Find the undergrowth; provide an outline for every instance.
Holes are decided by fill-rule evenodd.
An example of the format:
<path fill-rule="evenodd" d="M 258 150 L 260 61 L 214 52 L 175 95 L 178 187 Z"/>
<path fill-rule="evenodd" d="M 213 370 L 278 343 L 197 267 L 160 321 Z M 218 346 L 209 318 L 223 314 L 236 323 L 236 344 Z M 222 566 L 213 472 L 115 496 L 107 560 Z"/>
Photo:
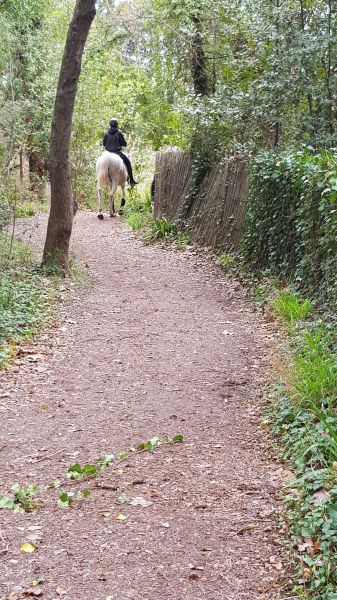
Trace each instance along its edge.
<path fill-rule="evenodd" d="M 293 551 L 291 555 L 291 576 L 294 593 L 307 600 L 337 600 L 337 570 L 337 376 L 336 330 L 331 324 L 327 325 L 320 319 L 314 320 L 311 301 L 299 298 L 298 294 L 288 290 L 279 292 L 271 302 L 276 314 L 286 323 L 288 335 L 288 354 L 284 357 L 280 384 L 273 393 L 269 411 L 270 431 L 279 438 L 282 458 L 291 466 L 294 476 L 288 485 L 284 525 L 286 537 L 291 539 Z"/>
<path fill-rule="evenodd" d="M 151 197 L 149 192 L 142 194 L 134 190 L 131 194 L 126 204 L 124 212 L 124 217 L 131 229 L 135 231 L 141 231 L 145 240 L 149 243 L 162 242 L 173 245 L 177 249 L 184 249 L 189 243 L 189 236 L 185 231 L 181 231 L 176 223 L 168 220 L 164 217 L 155 217 L 153 213 Z"/>
<path fill-rule="evenodd" d="M 19 346 L 30 339 L 42 329 L 51 324 L 53 317 L 53 305 L 57 302 L 58 296 L 63 294 L 63 291 L 84 284 L 86 280 L 86 272 L 71 256 L 70 260 L 71 280 L 65 289 L 63 278 L 60 279 L 58 270 L 49 269 L 39 267 L 31 248 L 19 240 L 4 233 L 0 233 L 0 370 L 5 368 L 12 357 L 16 355 Z M 62 288 L 59 286 L 62 281 Z"/>
<path fill-rule="evenodd" d="M 11 357 L 15 354 L 17 345 L 29 339 L 51 320 L 52 281 L 46 276 L 43 271 L 36 268 L 34 258 L 28 247 L 18 240 L 13 240 L 11 244 L 11 251 L 9 256 L 3 249 L 8 246 L 8 238 L 2 234 L 0 238 L 0 246 L 1 250 L 0 257 L 0 369 L 4 368 Z"/>

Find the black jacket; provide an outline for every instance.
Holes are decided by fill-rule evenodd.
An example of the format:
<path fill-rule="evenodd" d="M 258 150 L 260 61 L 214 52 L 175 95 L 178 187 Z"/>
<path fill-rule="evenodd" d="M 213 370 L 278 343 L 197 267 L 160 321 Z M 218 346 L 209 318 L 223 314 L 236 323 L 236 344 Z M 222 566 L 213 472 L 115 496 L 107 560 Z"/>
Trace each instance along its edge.
<path fill-rule="evenodd" d="M 119 129 L 115 128 L 111 128 L 104 134 L 103 144 L 104 148 L 108 151 L 112 152 L 116 152 L 121 151 L 122 147 L 127 146 L 127 143 L 122 133 Z"/>

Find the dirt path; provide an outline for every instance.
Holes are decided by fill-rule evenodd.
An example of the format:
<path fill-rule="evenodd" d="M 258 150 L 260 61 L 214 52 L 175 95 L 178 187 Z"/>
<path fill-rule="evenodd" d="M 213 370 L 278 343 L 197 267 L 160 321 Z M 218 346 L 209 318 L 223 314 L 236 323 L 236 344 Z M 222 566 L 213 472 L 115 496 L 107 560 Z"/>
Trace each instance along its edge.
<path fill-rule="evenodd" d="M 276 590 L 277 564 L 280 551 L 274 519 L 279 507 L 277 499 L 277 466 L 272 463 L 259 421 L 258 395 L 265 373 L 268 326 L 256 315 L 237 289 L 217 269 L 191 253 L 178 253 L 144 245 L 114 219 L 98 222 L 94 214 L 81 214 L 77 216 L 73 243 L 76 254 L 89 265 L 90 283 L 59 311 L 59 327 L 35 342 L 32 356 L 24 355 L 0 379 L 0 463 L 1 494 L 14 482 L 44 484 L 64 475 L 71 464 L 89 462 L 116 449 L 126 449 L 155 436 L 183 434 L 184 443 L 162 446 L 154 453 L 134 454 L 124 462 L 123 472 L 108 467 L 95 481 L 67 486 L 67 490 L 89 488 L 92 496 L 68 509 L 58 508 L 55 490 L 43 493 L 39 510 L 19 516 L 7 510 L 0 511 L 0 597 L 24 598 L 23 593 L 40 575 L 46 578 L 41 587 L 43 599 L 86 600 L 166 600 L 247 600 L 279 598 Z M 147 507 L 116 503 L 116 486 L 131 500 L 138 496 L 152 503 Z M 39 548 L 29 555 L 18 552 L 22 542 L 35 541 Z M 128 518 L 120 522 L 114 519 L 120 512 Z"/>

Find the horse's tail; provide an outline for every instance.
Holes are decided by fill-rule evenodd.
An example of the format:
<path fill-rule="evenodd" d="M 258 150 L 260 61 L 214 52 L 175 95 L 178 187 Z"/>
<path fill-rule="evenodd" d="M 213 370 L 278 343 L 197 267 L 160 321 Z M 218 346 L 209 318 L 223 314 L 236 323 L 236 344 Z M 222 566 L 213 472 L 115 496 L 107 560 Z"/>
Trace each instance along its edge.
<path fill-rule="evenodd" d="M 111 185 L 112 183 L 112 177 L 110 171 L 110 167 L 108 164 L 108 170 L 107 168 L 108 172 L 108 177 Z"/>

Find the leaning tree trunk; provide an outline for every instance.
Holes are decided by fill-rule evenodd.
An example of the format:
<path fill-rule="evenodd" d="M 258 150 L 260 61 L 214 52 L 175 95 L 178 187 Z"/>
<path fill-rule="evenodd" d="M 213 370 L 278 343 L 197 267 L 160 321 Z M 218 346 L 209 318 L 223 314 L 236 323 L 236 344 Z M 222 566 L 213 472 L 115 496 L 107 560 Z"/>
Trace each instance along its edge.
<path fill-rule="evenodd" d="M 49 168 L 51 189 L 51 205 L 42 264 L 54 264 L 62 271 L 66 273 L 68 269 L 68 258 L 73 219 L 73 204 L 69 154 L 72 120 L 78 80 L 81 70 L 81 64 L 84 47 L 91 25 L 96 13 L 95 8 L 95 0 L 77 0 L 72 20 L 69 27 L 59 78 L 55 102 L 51 133 L 50 158 L 50 164 Z"/>

